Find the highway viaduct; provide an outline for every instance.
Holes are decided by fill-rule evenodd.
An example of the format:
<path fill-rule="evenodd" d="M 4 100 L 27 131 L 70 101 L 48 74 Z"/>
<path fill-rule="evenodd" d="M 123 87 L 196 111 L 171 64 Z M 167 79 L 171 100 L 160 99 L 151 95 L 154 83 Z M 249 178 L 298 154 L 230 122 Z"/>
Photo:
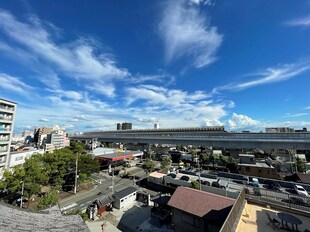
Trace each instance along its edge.
<path fill-rule="evenodd" d="M 305 150 L 310 150 L 310 132 L 277 133 L 245 133 L 227 132 L 222 129 L 218 130 L 216 129 L 212 130 L 204 128 L 188 128 L 184 129 L 160 129 L 138 130 L 88 132 L 83 134 L 73 135 L 69 136 L 70 140 L 89 141 L 94 139 L 105 142 L 130 143 L 139 144 L 168 144 L 189 145 L 208 146 L 231 149 L 282 149 Z"/>

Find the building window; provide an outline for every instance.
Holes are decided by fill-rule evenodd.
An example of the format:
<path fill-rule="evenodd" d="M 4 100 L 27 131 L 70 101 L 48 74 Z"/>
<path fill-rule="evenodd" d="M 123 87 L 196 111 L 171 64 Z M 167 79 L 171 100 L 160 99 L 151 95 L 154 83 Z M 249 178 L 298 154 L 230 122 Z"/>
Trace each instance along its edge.
<path fill-rule="evenodd" d="M 250 167 L 246 167 L 246 172 L 250 172 Z"/>
<path fill-rule="evenodd" d="M 269 174 L 270 173 L 269 170 L 266 170 L 266 173 Z"/>
<path fill-rule="evenodd" d="M 23 160 L 23 156 L 18 156 L 20 157 L 16 157 L 15 160 L 16 161 Z"/>
<path fill-rule="evenodd" d="M 262 172 L 261 168 L 260 170 L 259 168 L 258 173 L 261 174 Z"/>
<path fill-rule="evenodd" d="M 125 200 L 123 199 L 120 201 L 123 202 Z"/>

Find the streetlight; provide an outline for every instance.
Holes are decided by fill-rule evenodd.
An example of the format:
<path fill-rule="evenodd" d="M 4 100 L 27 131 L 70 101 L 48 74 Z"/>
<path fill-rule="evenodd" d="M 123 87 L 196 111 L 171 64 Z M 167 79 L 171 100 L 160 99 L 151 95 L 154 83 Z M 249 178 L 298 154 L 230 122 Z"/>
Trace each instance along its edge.
<path fill-rule="evenodd" d="M 24 181 L 19 182 L 22 183 L 22 188 L 21 197 L 20 208 L 22 208 L 23 204 L 23 200 L 24 186 Z"/>

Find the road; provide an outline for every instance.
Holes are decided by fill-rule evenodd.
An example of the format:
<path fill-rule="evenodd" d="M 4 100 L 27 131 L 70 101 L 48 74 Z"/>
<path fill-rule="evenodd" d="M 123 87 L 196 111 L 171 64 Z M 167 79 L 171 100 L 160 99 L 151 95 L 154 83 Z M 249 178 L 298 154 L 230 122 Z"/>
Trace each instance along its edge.
<path fill-rule="evenodd" d="M 85 209 L 90 204 L 100 197 L 101 199 L 105 194 L 105 196 L 112 195 L 112 177 L 108 175 L 101 172 L 100 174 L 93 174 L 92 177 L 98 184 L 95 187 L 95 188 L 86 192 L 79 193 L 75 195 L 61 200 L 59 204 L 62 212 L 71 211 L 77 209 Z M 115 175 L 114 180 L 114 192 L 118 192 L 126 188 L 134 185 L 134 180 L 127 179 L 123 179 Z M 134 175 L 141 177 L 141 178 L 145 176 L 144 169 L 134 167 L 129 170 Z"/>

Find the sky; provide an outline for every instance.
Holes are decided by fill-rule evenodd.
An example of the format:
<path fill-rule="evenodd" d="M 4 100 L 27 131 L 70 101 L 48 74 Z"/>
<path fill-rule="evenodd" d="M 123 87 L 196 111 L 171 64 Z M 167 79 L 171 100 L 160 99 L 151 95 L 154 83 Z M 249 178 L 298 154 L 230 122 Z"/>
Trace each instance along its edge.
<path fill-rule="evenodd" d="M 204 126 L 224 126 L 227 131 L 263 131 L 267 127 L 292 127 L 298 129 L 305 127 L 310 128 L 310 1 L 275 0 L 229 0 L 225 1 L 207 0 L 104 0 L 83 1 L 72 0 L 62 1 L 44 0 L 1 0 L 0 5 L 0 97 L 18 103 L 14 129 L 16 133 L 40 127 L 58 125 L 70 132 L 79 132 L 105 130 L 115 130 L 117 122 L 131 122 L 134 129 L 152 128 L 158 122 L 161 128 L 199 127 Z"/>

